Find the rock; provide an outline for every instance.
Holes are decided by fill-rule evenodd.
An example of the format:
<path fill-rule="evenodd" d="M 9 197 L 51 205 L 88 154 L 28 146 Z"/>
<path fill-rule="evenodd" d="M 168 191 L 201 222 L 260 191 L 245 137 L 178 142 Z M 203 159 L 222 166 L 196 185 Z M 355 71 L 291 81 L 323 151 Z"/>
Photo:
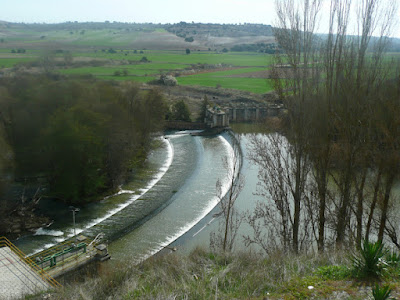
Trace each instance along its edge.
<path fill-rule="evenodd" d="M 332 300 L 336 300 L 351 299 L 350 295 L 347 292 L 343 291 L 336 291 L 332 293 L 333 294 L 326 299 Z"/>

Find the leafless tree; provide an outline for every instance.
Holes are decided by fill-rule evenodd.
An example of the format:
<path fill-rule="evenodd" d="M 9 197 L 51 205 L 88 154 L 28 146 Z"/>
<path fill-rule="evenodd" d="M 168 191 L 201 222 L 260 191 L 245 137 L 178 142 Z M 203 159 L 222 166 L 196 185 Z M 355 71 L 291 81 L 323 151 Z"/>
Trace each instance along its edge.
<path fill-rule="evenodd" d="M 282 135 L 278 134 L 271 134 L 266 136 L 262 135 L 253 135 L 250 139 L 249 159 L 259 167 L 259 184 L 256 193 L 265 199 L 264 203 L 259 203 L 254 212 L 249 214 L 247 217 L 248 222 L 254 230 L 254 237 L 247 236 L 245 240 L 247 244 L 255 243 L 265 248 L 262 244 L 262 236 L 270 241 L 275 239 L 274 243 L 276 247 L 286 251 L 292 251 L 297 252 L 310 240 L 309 235 L 310 231 L 309 227 L 310 221 L 302 207 L 308 195 L 306 186 L 310 169 L 309 161 L 306 156 L 300 158 L 297 154 L 298 149 Z M 261 224 L 268 228 L 263 233 L 261 229 Z M 279 237 L 278 241 L 275 240 Z"/>
<path fill-rule="evenodd" d="M 241 139 L 239 135 L 232 137 L 232 147 L 233 151 L 230 155 L 223 158 L 223 163 L 227 172 L 227 178 L 229 182 L 229 187 L 227 192 L 225 195 L 223 188 L 223 180 L 219 179 L 216 184 L 217 194 L 219 201 L 220 212 L 218 215 L 220 218 L 219 228 L 218 232 L 211 235 L 211 245 L 216 248 L 221 248 L 224 252 L 232 250 L 238 231 L 243 219 L 243 215 L 239 212 L 237 210 L 235 206 L 235 202 L 243 188 L 245 180 L 240 171 L 242 160 L 241 148 L 240 143 Z"/>
<path fill-rule="evenodd" d="M 359 246 L 364 235 L 367 239 L 374 226 L 381 241 L 387 228 L 391 193 L 398 168 L 389 167 L 398 165 L 397 122 L 394 102 L 381 92 L 388 89 L 397 90 L 389 83 L 393 73 L 393 63 L 390 67 L 384 55 L 396 10 L 396 1 L 360 0 L 330 0 L 328 35 L 320 37 L 315 34 L 323 1 L 316 0 L 276 0 L 277 17 L 275 37 L 284 53 L 277 55 L 272 77 L 275 89 L 288 111 L 282 116 L 284 129 L 281 133 L 287 138 L 288 145 L 276 140 L 280 136 L 253 137 L 251 159 L 261 167 L 260 184 L 264 186 L 263 196 L 274 205 L 275 211 L 269 206 L 258 205 L 254 215 L 247 217 L 255 232 L 253 239 L 247 239 L 247 243 L 260 242 L 270 230 L 263 231 L 259 216 L 268 217 L 270 222 L 276 222 L 284 249 L 289 243 L 292 251 L 298 251 L 301 239 L 310 238 L 310 230 L 320 251 L 324 251 L 328 230 L 330 238 L 334 237 L 337 248 L 354 240 Z M 356 23 L 356 32 L 350 30 Z M 389 96 L 395 100 L 399 96 Z"/>

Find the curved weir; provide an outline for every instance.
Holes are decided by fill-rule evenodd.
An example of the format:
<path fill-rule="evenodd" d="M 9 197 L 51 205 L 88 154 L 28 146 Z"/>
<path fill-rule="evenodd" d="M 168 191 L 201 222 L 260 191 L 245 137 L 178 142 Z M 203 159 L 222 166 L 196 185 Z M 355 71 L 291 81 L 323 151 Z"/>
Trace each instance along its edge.
<path fill-rule="evenodd" d="M 127 259 L 138 262 L 156 253 L 182 235 L 190 229 L 213 209 L 217 205 L 219 200 L 216 196 L 216 181 L 222 178 L 223 190 L 224 195 L 229 187 L 229 180 L 226 178 L 227 170 L 223 163 L 223 156 L 231 156 L 233 149 L 226 139 L 221 136 L 213 138 L 194 137 L 188 136 L 171 136 L 175 149 L 180 148 L 175 143 L 186 141 L 192 143 L 196 144 L 197 153 L 191 153 L 191 158 L 192 162 L 187 161 L 186 163 L 191 163 L 196 160 L 196 168 L 190 177 L 186 178 L 185 183 L 172 197 L 169 205 L 134 230 L 116 240 L 109 245 L 109 250 L 114 259 Z M 164 192 L 168 191 L 168 186 L 161 187 Z"/>
<path fill-rule="evenodd" d="M 189 132 L 179 132 L 169 135 L 163 142 L 164 146 L 153 153 L 149 160 L 152 169 L 143 182 L 126 184 L 119 193 L 108 197 L 99 203 L 89 205 L 85 207 L 77 214 L 76 232 L 93 237 L 101 232 L 105 234 L 105 239 L 112 242 L 110 246 L 110 253 L 115 258 L 121 258 L 130 255 L 136 262 L 157 252 L 187 231 L 213 209 L 218 202 L 216 195 L 216 180 L 225 178 L 227 173 L 227 167 L 223 165 L 223 157 L 231 155 L 232 148 L 225 138 L 221 136 L 210 138 L 189 136 Z M 17 242 L 24 251 L 30 253 L 37 252 L 54 244 L 73 236 L 72 215 L 68 208 L 63 207 L 65 222 L 58 222 L 47 228 L 40 228 L 35 235 L 22 238 Z M 229 181 L 223 182 L 223 189 L 227 192 Z"/>
<path fill-rule="evenodd" d="M 98 225 L 121 211 L 141 197 L 155 185 L 165 175 L 172 163 L 174 155 L 173 147 L 169 140 L 160 137 L 162 145 L 151 153 L 148 160 L 146 169 L 139 176 L 132 181 L 124 185 L 119 192 L 113 195 L 105 197 L 102 201 L 90 204 L 82 208 L 76 218 L 75 232 L 78 234 L 88 230 L 92 227 Z M 48 228 L 40 228 L 32 235 L 25 236 L 19 239 L 15 243 L 26 253 L 33 254 L 63 241 L 74 236 L 74 230 L 72 222 L 72 216 L 68 206 L 50 199 L 41 200 L 42 210 L 57 221 Z"/>

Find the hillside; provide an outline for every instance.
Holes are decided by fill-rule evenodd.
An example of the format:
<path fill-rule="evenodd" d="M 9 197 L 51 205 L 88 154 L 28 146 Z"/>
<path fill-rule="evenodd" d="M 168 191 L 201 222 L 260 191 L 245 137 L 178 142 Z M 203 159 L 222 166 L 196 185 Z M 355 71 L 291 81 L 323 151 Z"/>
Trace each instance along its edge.
<path fill-rule="evenodd" d="M 204 24 L 197 23 L 191 24 L 183 22 L 171 25 L 144 23 L 146 24 L 110 22 L 89 22 L 83 23 L 71 22 L 55 24 L 34 24 L 12 23 L 0 21 L 0 37 L 4 39 L 3 46 L 12 47 L 38 48 L 39 47 L 48 49 L 72 47 L 99 49 L 103 47 L 115 47 L 121 49 L 129 48 L 159 50 L 175 50 L 184 49 L 189 47 L 198 50 L 206 50 L 210 48 L 220 50 L 225 47 L 230 47 L 241 44 L 274 43 L 271 26 L 254 24 L 236 25 Z"/>
<path fill-rule="evenodd" d="M 78 273 L 58 279 L 66 288 L 46 295 L 46 299 L 192 299 L 250 299 L 254 300 L 293 299 L 329 299 L 333 300 L 356 299 L 372 299 L 372 289 L 376 288 L 376 283 L 382 288 L 388 284 L 392 290 L 390 294 L 395 300 L 399 295 L 398 273 L 393 269 L 383 278 L 361 278 L 354 275 L 354 268 L 349 259 L 351 254 L 335 252 L 322 255 L 295 255 L 275 253 L 267 257 L 250 252 L 223 256 L 200 249 L 196 249 L 188 256 L 180 254 L 173 254 L 153 257 L 137 266 L 119 262 L 108 263 L 94 272 L 92 279 L 88 268 L 82 271 L 83 280 L 79 280 Z M 32 299 L 43 299 L 41 295 Z"/>

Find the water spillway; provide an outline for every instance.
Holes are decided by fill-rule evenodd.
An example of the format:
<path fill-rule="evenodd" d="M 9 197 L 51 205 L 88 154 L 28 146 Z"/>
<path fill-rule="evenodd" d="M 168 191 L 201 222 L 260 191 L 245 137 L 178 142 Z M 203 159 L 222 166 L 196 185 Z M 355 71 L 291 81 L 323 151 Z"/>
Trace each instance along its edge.
<path fill-rule="evenodd" d="M 76 232 L 89 236 L 95 236 L 101 232 L 105 234 L 105 239 L 110 242 L 110 253 L 115 258 L 129 255 L 140 260 L 158 251 L 188 230 L 210 211 L 218 202 L 215 185 L 217 180 L 226 177 L 227 170 L 223 163 L 223 157 L 230 155 L 232 149 L 226 139 L 221 136 L 211 138 L 190 136 L 189 132 L 172 133 L 162 140 L 163 146 L 153 152 L 149 160 L 150 165 L 149 172 L 142 179 L 131 182 L 122 187 L 120 192 L 97 203 L 82 207 L 76 218 Z M 25 237 L 17 241 L 18 246 L 28 253 L 36 252 L 72 236 L 73 232 L 71 211 L 59 204 L 47 203 L 55 215 L 56 222 L 48 228 L 39 229 L 34 235 Z M 225 182 L 225 191 L 229 182 Z"/>
<path fill-rule="evenodd" d="M 196 167 L 194 172 L 185 180 L 185 184 L 174 194 L 169 205 L 135 230 L 130 232 L 114 242 L 110 246 L 110 251 L 115 259 L 127 259 L 137 261 L 144 259 L 159 251 L 189 230 L 206 215 L 217 205 L 219 200 L 216 195 L 216 181 L 222 178 L 223 192 L 225 194 L 229 186 L 229 181 L 226 175 L 228 172 L 226 168 L 231 166 L 224 166 L 223 157 L 232 155 L 232 148 L 225 138 L 219 136 L 214 138 L 192 137 L 187 137 L 184 139 L 190 139 L 196 144 L 197 154 L 192 153 L 192 159 L 196 161 Z M 170 138 L 174 141 L 174 136 Z"/>

